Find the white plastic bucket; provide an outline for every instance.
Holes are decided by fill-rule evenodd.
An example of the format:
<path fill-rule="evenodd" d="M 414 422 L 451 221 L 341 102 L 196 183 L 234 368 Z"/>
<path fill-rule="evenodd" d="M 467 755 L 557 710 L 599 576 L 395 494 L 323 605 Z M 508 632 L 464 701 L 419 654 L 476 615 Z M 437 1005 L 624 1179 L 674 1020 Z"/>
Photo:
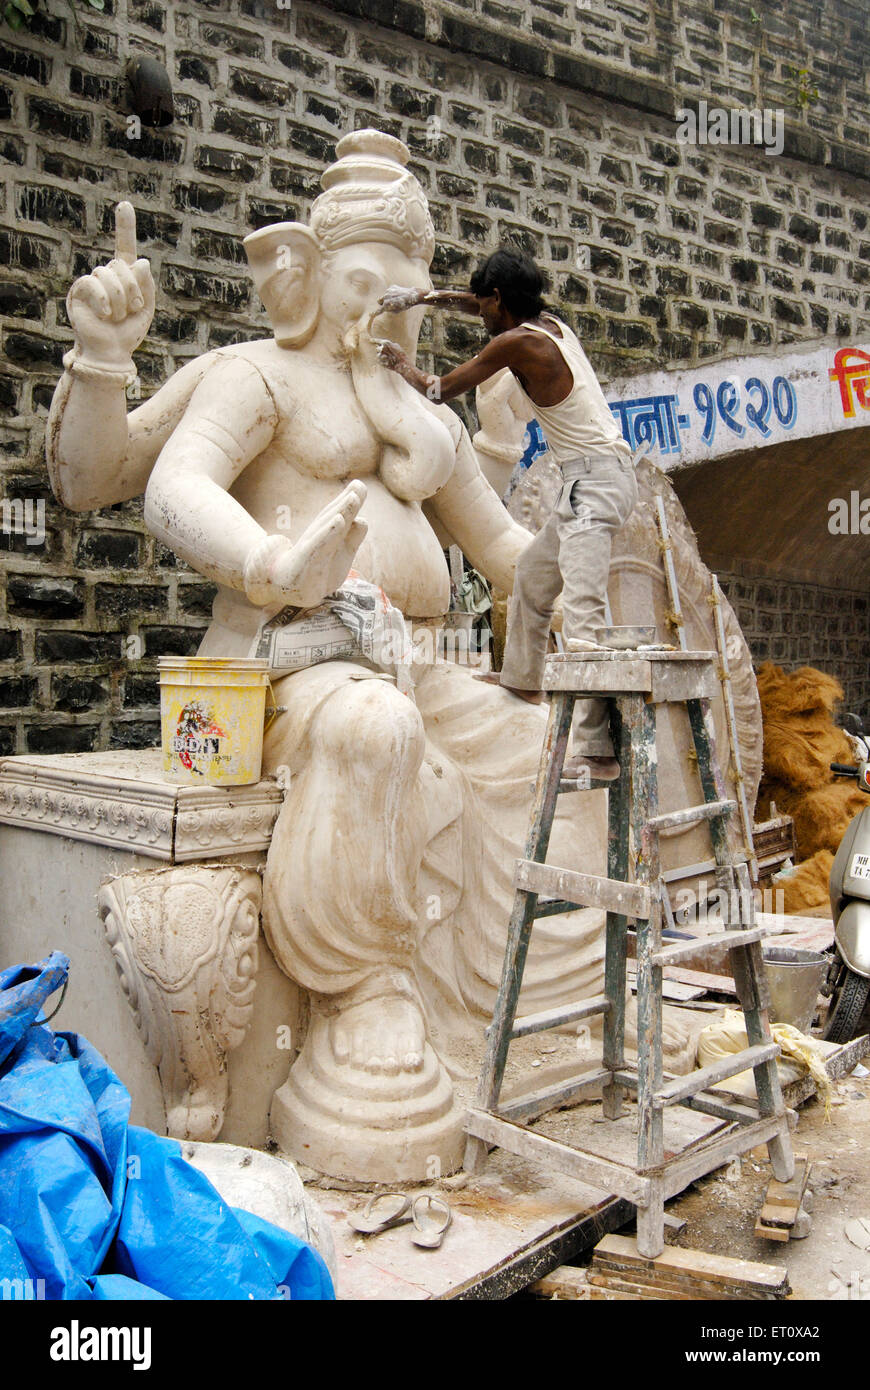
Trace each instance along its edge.
<path fill-rule="evenodd" d="M 242 786 L 260 780 L 267 691 L 269 687 L 269 668 L 266 659 L 219 659 L 160 657 L 158 662 L 161 698 L 161 734 L 164 776 L 170 781 L 196 785 Z"/>

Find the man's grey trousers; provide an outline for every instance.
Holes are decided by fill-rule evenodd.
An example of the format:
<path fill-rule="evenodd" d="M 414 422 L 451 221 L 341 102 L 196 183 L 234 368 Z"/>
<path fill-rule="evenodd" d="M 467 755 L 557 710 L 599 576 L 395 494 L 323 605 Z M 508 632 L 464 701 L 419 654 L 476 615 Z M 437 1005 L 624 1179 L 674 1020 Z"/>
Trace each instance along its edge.
<path fill-rule="evenodd" d="M 612 536 L 622 527 L 637 503 L 638 493 L 633 464 L 615 456 L 573 459 L 562 464 L 563 485 L 555 509 L 518 561 L 509 618 L 506 649 L 500 680 L 502 685 L 524 690 L 540 690 L 552 616 L 557 597 L 562 591 L 563 639 L 580 638 L 595 641 L 595 630 L 606 625 L 605 601 L 610 565 Z M 607 701 L 590 699 L 576 702 L 573 729 L 574 753 L 605 757 L 613 756 Z"/>

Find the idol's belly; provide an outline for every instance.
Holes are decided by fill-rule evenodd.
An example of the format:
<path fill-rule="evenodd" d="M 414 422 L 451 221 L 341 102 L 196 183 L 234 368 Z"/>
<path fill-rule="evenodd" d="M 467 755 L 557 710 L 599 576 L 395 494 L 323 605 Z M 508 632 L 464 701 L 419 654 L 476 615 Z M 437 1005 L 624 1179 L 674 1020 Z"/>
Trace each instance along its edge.
<path fill-rule="evenodd" d="M 428 617 L 442 615 L 449 608 L 450 590 L 449 574 L 442 548 L 418 503 L 399 500 L 374 473 L 358 473 L 368 493 L 359 514 L 367 524 L 368 531 L 351 564 L 355 570 L 384 589 L 391 601 L 408 617 Z M 257 478 L 242 476 L 232 493 L 268 533 L 282 532 L 294 541 L 342 491 L 348 479 L 316 478 L 291 466 Z"/>

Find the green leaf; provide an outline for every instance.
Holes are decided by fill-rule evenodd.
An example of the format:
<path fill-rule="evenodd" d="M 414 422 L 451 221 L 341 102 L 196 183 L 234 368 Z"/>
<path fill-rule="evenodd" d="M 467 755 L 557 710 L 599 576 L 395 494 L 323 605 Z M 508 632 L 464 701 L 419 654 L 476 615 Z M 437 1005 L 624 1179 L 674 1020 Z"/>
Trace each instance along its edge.
<path fill-rule="evenodd" d="M 14 7 L 11 2 L 5 6 L 4 18 L 14 32 L 18 30 L 23 26 L 24 21 L 22 16 Z"/>
<path fill-rule="evenodd" d="M 34 15 L 35 11 L 28 2 L 28 0 L 10 0 L 10 3 L 25 16 L 30 17 Z"/>
<path fill-rule="evenodd" d="M 103 11 L 105 7 L 105 0 L 88 0 L 89 5 L 96 10 Z"/>

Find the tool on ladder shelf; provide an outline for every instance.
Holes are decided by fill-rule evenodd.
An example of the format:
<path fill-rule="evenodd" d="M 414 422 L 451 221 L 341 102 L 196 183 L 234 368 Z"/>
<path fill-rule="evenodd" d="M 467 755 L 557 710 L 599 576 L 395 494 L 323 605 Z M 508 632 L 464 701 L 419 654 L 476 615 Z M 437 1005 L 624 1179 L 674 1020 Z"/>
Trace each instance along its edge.
<path fill-rule="evenodd" d="M 793 1175 L 794 1163 L 767 1012 L 768 998 L 760 942 L 769 930 L 758 925 L 745 853 L 733 851 L 727 823 L 737 804 L 727 799 L 716 758 L 709 700 L 715 689 L 714 653 L 652 649 L 571 653 L 547 658 L 543 687 L 550 692 L 550 712 L 537 781 L 526 854 L 515 870 L 515 897 L 501 979 L 475 1106 L 467 1114 L 466 1170 L 475 1171 L 490 1145 L 541 1162 L 634 1202 L 638 1213 L 638 1250 L 652 1259 L 664 1248 L 664 1201 L 734 1155 L 766 1141 L 775 1177 L 785 1182 Z M 622 770 L 619 782 L 610 784 L 607 878 L 545 864 L 576 698 L 592 696 L 611 700 L 611 732 Z M 662 972 L 667 963 L 686 960 L 718 943 L 726 945 L 750 1043 L 746 1050 L 683 1077 L 664 1077 L 662 1063 Z M 578 1004 L 515 1017 L 534 919 L 572 910 L 578 906 L 606 909 L 605 993 Z M 729 903 L 727 929 L 694 939 L 662 942 L 662 917 L 671 911 L 660 868 L 659 835 L 668 828 L 705 821 L 710 828 L 718 884 Z M 602 1064 L 572 1081 L 499 1105 L 509 1045 L 514 1038 L 603 1014 L 604 1040 Z M 550 1110 L 572 1104 L 601 1085 L 605 1118 L 619 1118 L 625 1092 L 636 1093 L 638 1114 L 637 1163 L 632 1167 L 572 1147 L 528 1127 Z M 697 807 L 658 814 L 656 707 L 664 701 L 686 705 L 704 799 Z M 728 1121 L 728 1128 L 676 1158 L 665 1159 L 664 1112 L 676 1103 Z M 624 1054 L 626 965 L 630 921 L 636 930 L 638 1025 L 637 1065 L 627 1066 Z M 709 1087 L 750 1067 L 754 1069 L 758 1105 L 731 1102 Z"/>

